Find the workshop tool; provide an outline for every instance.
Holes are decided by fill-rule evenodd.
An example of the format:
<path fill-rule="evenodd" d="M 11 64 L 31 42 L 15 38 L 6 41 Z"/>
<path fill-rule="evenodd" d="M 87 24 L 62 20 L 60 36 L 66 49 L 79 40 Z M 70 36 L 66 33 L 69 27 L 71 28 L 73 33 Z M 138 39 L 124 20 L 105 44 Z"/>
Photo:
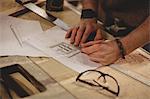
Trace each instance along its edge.
<path fill-rule="evenodd" d="M 30 11 L 30 10 L 24 7 L 21 8 L 16 11 L 9 14 L 9 16 L 17 17 L 22 15 Z M 34 1 L 33 4 L 34 2 L 37 6 L 41 7 L 45 4 L 45 0 L 34 0 Z"/>
<path fill-rule="evenodd" d="M 64 22 L 60 19 L 52 15 L 51 15 L 49 11 L 45 11 L 45 10 L 39 7 L 33 3 L 28 1 L 29 2 L 22 2 L 22 0 L 17 0 L 15 1 L 22 5 L 26 8 L 30 10 L 36 14 L 49 21 L 58 26 L 64 30 L 68 30 L 69 28 L 69 26 Z"/>

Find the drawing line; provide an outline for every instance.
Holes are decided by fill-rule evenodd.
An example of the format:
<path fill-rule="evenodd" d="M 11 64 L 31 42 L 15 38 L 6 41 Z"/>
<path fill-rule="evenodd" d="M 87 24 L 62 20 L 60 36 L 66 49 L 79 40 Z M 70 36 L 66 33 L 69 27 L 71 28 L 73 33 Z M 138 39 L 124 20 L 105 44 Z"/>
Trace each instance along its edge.
<path fill-rule="evenodd" d="M 14 29 L 12 26 L 12 25 L 11 23 L 10 28 L 12 31 L 14 35 L 18 41 L 20 46 L 23 47 L 22 42 L 19 38 Z"/>

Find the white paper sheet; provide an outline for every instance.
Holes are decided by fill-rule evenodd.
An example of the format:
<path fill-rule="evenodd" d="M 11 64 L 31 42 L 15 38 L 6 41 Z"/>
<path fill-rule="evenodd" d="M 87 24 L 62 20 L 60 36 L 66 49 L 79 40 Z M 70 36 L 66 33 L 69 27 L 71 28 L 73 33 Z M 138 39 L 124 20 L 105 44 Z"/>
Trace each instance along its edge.
<path fill-rule="evenodd" d="M 88 69 L 94 69 L 101 65 L 97 63 L 90 61 L 86 55 L 82 53 L 81 53 L 79 49 L 70 44 L 69 43 L 64 37 L 66 32 L 61 29 L 57 27 L 55 27 L 41 34 L 35 35 L 30 36 L 26 41 L 28 43 L 32 45 L 38 49 L 42 51 L 50 57 L 52 57 L 60 62 L 66 66 L 67 66 L 78 72 L 80 72 L 84 71 Z"/>
<path fill-rule="evenodd" d="M 14 55 L 31 56 L 46 56 L 46 55 L 32 47 L 24 43 L 23 42 L 24 39 L 32 34 L 36 34 L 41 33 L 43 32 L 41 27 L 39 23 L 40 22 L 34 21 L 23 20 L 21 19 L 15 18 L 8 16 L 0 14 L 0 56 Z M 20 42 L 22 42 L 22 47 L 20 43 Z M 16 35 L 14 33 L 15 31 Z"/>

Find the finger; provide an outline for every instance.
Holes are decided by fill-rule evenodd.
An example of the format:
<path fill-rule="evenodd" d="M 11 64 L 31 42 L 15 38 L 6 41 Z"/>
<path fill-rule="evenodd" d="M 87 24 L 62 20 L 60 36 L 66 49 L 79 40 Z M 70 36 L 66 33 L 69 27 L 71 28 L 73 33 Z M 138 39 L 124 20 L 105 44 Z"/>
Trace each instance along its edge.
<path fill-rule="evenodd" d="M 107 61 L 103 59 L 100 58 L 90 57 L 90 60 L 101 64 L 104 65 L 108 65 Z"/>
<path fill-rule="evenodd" d="M 88 55 L 91 57 L 100 58 L 105 59 L 105 55 L 104 54 L 100 54 L 102 53 L 98 51 L 90 54 Z"/>
<path fill-rule="evenodd" d="M 92 57 L 88 58 L 92 61 L 99 63 L 100 63 L 99 59 L 94 57 Z"/>
<path fill-rule="evenodd" d="M 77 34 L 75 38 L 75 45 L 79 45 L 79 44 L 81 40 L 81 38 L 84 32 L 85 28 L 85 26 L 84 25 L 80 25 L 79 30 L 78 28 Z"/>
<path fill-rule="evenodd" d="M 72 45 L 74 43 L 76 34 L 79 27 L 75 27 L 72 31 L 70 42 Z"/>
<path fill-rule="evenodd" d="M 65 36 L 65 38 L 70 38 L 73 28 L 72 28 L 68 30 Z"/>
<path fill-rule="evenodd" d="M 97 44 L 87 47 L 81 48 L 81 52 L 82 52 L 89 55 L 90 54 L 95 52 L 99 50 L 100 48 L 99 49 L 99 44 Z"/>
<path fill-rule="evenodd" d="M 87 26 L 84 33 L 83 34 L 83 38 L 82 36 L 81 43 L 87 42 L 86 41 L 88 37 L 92 31 L 93 30 L 92 27 L 91 28 L 88 24 Z"/>
<path fill-rule="evenodd" d="M 105 41 L 101 40 L 96 40 L 98 41 L 92 41 L 85 43 L 81 44 L 81 47 L 87 47 L 91 46 L 95 44 L 103 43 Z"/>
<path fill-rule="evenodd" d="M 102 34 L 101 29 L 98 29 L 96 33 L 96 35 L 94 39 L 94 40 L 98 40 L 102 39 Z"/>

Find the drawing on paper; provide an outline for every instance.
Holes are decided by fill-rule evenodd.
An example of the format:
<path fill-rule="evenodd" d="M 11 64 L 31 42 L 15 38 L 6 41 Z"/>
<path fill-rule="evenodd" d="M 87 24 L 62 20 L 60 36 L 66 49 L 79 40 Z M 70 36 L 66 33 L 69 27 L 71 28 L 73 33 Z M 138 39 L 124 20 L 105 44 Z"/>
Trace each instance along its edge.
<path fill-rule="evenodd" d="M 74 45 L 65 43 L 66 42 L 62 42 L 60 43 L 49 47 L 51 48 L 51 49 L 60 55 L 63 55 L 68 57 L 68 58 L 73 56 L 79 53 L 80 53 L 80 52 L 79 48 L 75 47 Z"/>

